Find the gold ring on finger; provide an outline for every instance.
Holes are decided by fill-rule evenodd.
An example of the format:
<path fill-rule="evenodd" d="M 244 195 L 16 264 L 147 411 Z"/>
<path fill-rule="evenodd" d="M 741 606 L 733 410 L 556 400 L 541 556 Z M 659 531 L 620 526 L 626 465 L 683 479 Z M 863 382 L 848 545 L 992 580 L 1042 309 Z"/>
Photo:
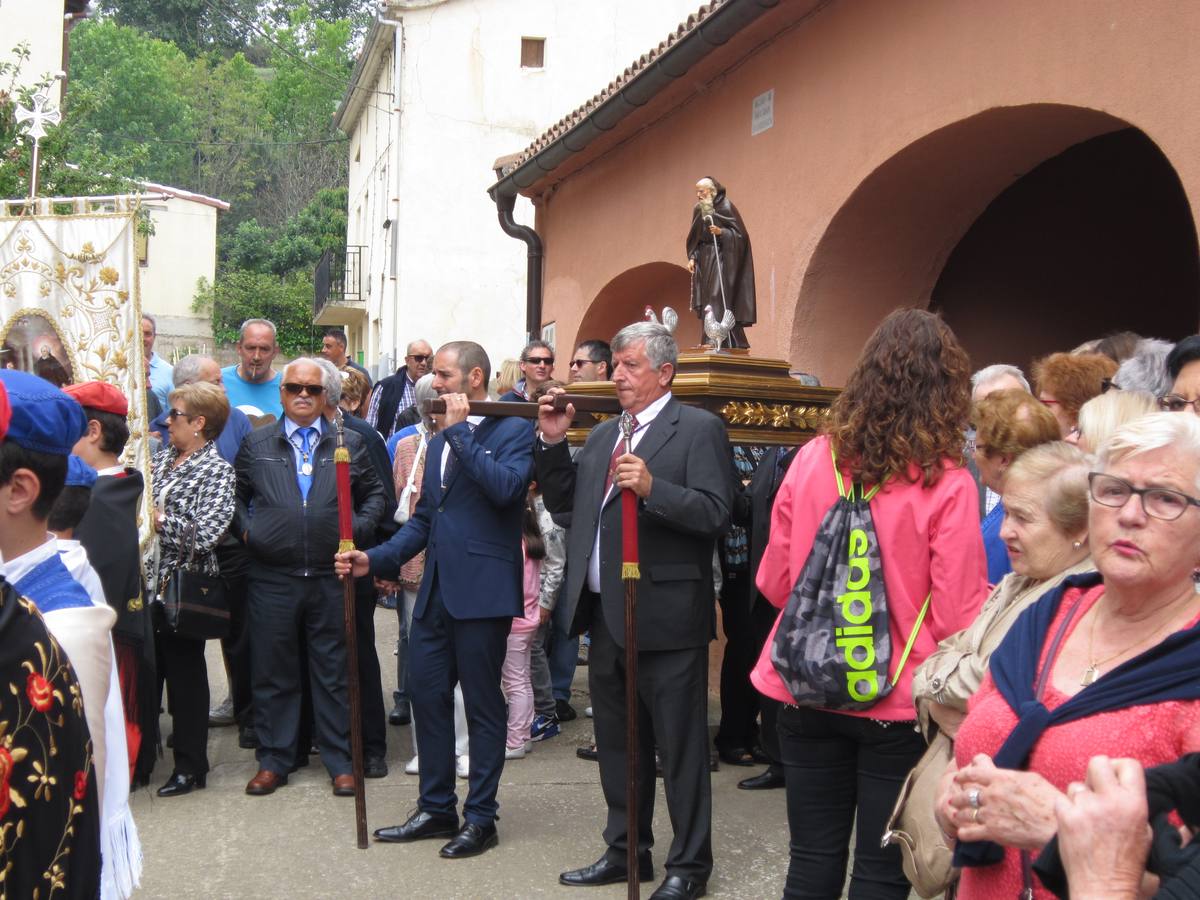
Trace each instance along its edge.
<path fill-rule="evenodd" d="M 972 809 L 972 822 L 976 824 L 979 820 L 980 808 L 976 807 Z"/>

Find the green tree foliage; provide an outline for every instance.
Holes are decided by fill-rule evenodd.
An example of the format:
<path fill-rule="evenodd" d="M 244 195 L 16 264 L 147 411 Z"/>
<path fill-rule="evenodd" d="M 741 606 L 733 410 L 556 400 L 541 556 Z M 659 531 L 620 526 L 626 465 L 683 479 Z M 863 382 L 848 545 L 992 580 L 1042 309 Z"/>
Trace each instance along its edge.
<path fill-rule="evenodd" d="M 280 278 L 274 275 L 242 270 L 220 272 L 214 285 L 201 278 L 192 308 L 197 311 L 211 313 L 214 339 L 219 343 L 232 344 L 237 340 L 239 327 L 247 318 L 266 317 L 276 324 L 279 344 L 284 355 L 294 356 L 313 352 L 315 344 L 313 322 L 313 289 L 311 277 L 299 272 Z"/>

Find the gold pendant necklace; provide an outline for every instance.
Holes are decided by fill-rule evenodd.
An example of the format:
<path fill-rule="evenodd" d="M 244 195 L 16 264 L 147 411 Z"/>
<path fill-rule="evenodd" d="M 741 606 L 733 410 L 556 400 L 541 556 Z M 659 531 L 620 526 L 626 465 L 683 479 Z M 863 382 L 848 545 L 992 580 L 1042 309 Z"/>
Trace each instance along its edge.
<path fill-rule="evenodd" d="M 1093 607 L 1095 614 L 1089 630 L 1088 653 L 1089 665 L 1084 671 L 1080 679 L 1081 686 L 1087 687 L 1094 683 L 1101 674 L 1099 667 L 1104 664 L 1123 655 L 1132 649 L 1156 636 L 1165 627 L 1172 621 L 1175 612 L 1189 600 L 1195 598 L 1195 592 L 1191 590 L 1189 594 L 1169 606 L 1167 614 L 1151 632 L 1127 645 L 1117 652 L 1098 660 L 1093 655 L 1094 636 L 1099 615 L 1099 610 Z M 1101 601 L 1096 601 L 1098 606 Z"/>

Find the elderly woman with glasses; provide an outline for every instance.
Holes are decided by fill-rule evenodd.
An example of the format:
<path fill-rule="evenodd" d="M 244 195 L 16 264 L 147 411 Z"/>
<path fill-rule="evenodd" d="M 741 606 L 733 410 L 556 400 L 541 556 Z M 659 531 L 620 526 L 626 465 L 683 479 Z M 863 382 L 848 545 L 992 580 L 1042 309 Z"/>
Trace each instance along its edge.
<path fill-rule="evenodd" d="M 1171 412 L 1189 412 L 1200 415 L 1200 335 L 1193 335 L 1179 342 L 1167 357 L 1166 365 L 1172 384 L 1170 392 L 1159 398 L 1160 409 Z"/>
<path fill-rule="evenodd" d="M 1053 896 L 1031 880 L 1028 863 L 1055 833 L 1055 804 L 1084 779 L 1089 759 L 1097 755 L 1134 758 L 1145 767 L 1160 764 L 1200 749 L 1200 626 L 1200 598 L 1192 575 L 1200 565 L 1200 426 L 1194 417 L 1155 413 L 1123 426 L 1101 446 L 1089 482 L 1089 544 L 1097 572 L 1072 577 L 1026 609 L 991 657 L 988 675 L 957 732 L 954 766 L 943 780 L 934 814 L 950 840 L 956 840 L 955 864 L 961 866 L 960 898 L 1014 897 L 1029 889 L 1036 898 Z"/>
<path fill-rule="evenodd" d="M 228 419 L 230 407 L 223 389 L 212 384 L 200 382 L 179 387 L 169 394 L 168 431 L 170 443 L 154 457 L 151 482 L 155 503 L 154 527 L 157 533 L 156 567 L 150 565 L 152 594 L 160 596 L 174 570 L 183 567 L 212 577 L 220 573 L 215 548 L 231 522 L 235 506 L 235 478 L 233 468 L 221 457 L 214 442 Z M 156 792 L 162 797 L 178 796 L 205 786 L 208 768 L 207 743 L 209 696 L 204 640 L 180 635 L 163 628 L 156 633 L 158 671 L 165 676 L 173 725 L 174 770 L 167 783 Z"/>

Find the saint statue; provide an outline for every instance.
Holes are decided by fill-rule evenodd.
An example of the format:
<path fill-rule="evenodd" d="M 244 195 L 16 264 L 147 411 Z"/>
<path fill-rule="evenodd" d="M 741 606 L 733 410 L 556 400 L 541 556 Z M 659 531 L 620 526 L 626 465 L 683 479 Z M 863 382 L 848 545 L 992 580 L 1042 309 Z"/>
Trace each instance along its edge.
<path fill-rule="evenodd" d="M 706 307 L 711 307 L 711 315 L 718 324 L 724 319 L 727 310 L 732 312 L 734 323 L 726 342 L 730 347 L 745 348 L 749 347 L 744 328 L 756 323 L 756 304 L 753 263 L 750 240 L 740 214 L 726 196 L 725 188 L 715 178 L 705 177 L 696 183 L 697 202 L 686 244 L 689 270 L 692 274 L 691 305 L 697 316 L 704 322 Z"/>

